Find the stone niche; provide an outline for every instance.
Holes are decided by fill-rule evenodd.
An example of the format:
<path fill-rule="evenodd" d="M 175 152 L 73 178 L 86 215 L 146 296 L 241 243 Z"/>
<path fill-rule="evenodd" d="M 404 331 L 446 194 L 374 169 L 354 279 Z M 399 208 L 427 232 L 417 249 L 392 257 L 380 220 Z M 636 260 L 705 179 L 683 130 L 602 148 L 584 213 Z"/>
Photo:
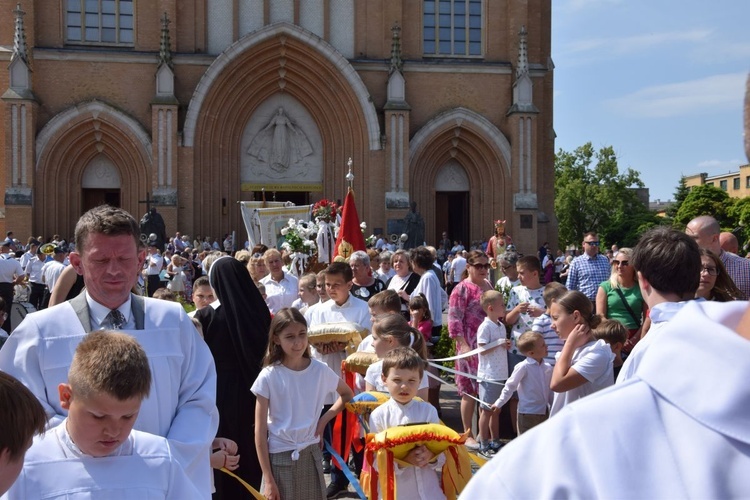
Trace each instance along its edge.
<path fill-rule="evenodd" d="M 250 119 L 243 132 L 241 143 L 241 179 L 243 191 L 256 191 L 261 189 L 276 190 L 321 191 L 323 181 L 323 151 L 321 134 L 311 114 L 298 100 L 286 94 L 276 94 L 260 105 Z"/>

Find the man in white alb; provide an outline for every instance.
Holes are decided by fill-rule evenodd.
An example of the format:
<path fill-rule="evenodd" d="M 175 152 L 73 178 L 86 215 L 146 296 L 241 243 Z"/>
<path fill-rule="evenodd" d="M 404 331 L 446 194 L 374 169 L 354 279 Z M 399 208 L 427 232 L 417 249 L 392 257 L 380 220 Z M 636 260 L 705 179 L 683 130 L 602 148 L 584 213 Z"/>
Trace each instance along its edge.
<path fill-rule="evenodd" d="M 210 497 L 210 446 L 218 427 L 218 414 L 216 410 L 216 374 L 212 355 L 179 303 L 140 297 L 132 294 L 131 290 L 143 265 L 145 253 L 139 251 L 139 227 L 133 216 L 118 208 L 99 206 L 85 213 L 77 223 L 75 233 L 77 251 L 70 254 L 71 265 L 84 277 L 86 292 L 71 300 L 27 316 L 0 351 L 0 369 L 18 378 L 38 397 L 49 417 L 49 428 L 58 425 L 66 417 L 57 395 L 58 385 L 66 381 L 75 348 L 88 332 L 104 328 L 121 329 L 136 338 L 148 355 L 153 375 L 151 394 L 143 403 L 135 424 L 135 429 L 165 437 L 196 487 L 206 499 Z"/>

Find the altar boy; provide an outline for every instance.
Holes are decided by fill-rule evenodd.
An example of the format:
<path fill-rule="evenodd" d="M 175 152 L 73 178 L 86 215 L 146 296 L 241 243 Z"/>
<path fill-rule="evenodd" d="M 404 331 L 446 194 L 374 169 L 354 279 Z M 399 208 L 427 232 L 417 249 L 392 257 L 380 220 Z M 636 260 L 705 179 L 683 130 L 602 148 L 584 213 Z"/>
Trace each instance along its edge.
<path fill-rule="evenodd" d="M 91 333 L 77 346 L 69 372 L 68 381 L 58 386 L 61 407 L 69 413 L 60 425 L 46 432 L 44 436 L 36 440 L 26 455 L 21 475 L 3 499 L 54 498 L 72 496 L 127 499 L 160 498 L 201 498 L 200 494 L 173 455 L 167 439 L 132 429 L 143 401 L 149 394 L 152 378 L 146 353 L 134 338 L 126 334 L 104 330 Z"/>

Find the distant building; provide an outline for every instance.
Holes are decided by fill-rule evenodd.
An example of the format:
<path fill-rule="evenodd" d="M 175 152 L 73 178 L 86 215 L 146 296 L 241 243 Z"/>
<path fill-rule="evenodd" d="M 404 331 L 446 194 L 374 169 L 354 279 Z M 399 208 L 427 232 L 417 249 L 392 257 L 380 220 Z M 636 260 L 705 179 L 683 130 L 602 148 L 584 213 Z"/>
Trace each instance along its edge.
<path fill-rule="evenodd" d="M 685 177 L 685 185 L 690 189 L 696 186 L 705 185 L 715 186 L 727 192 L 730 197 L 737 198 L 742 198 L 750 195 L 750 163 L 739 167 L 738 171 L 729 173 L 711 176 L 709 177 L 707 173 L 702 173 Z"/>
<path fill-rule="evenodd" d="M 667 211 L 673 206 L 675 202 L 670 200 L 664 201 L 658 199 L 649 203 L 649 210 L 656 213 L 657 216 L 662 217 L 666 217 Z"/>

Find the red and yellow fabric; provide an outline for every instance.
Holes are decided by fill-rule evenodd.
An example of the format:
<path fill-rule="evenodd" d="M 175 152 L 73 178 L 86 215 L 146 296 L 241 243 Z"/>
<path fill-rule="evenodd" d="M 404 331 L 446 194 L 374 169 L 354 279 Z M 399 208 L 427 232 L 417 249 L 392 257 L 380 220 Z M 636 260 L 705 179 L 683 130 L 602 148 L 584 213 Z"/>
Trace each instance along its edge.
<path fill-rule="evenodd" d="M 461 434 L 441 424 L 420 424 L 393 427 L 376 434 L 368 434 L 365 455 L 365 462 L 368 466 L 363 471 L 361 481 L 364 490 L 368 498 L 378 498 L 378 487 L 384 500 L 394 500 L 398 498 L 393 464 L 397 461 L 401 466 L 412 466 L 402 461 L 410 451 L 417 446 L 423 445 L 436 455 L 444 453 L 446 460 L 442 470 L 442 488 L 448 500 L 455 500 L 471 477 L 471 462 L 464 445 L 469 433 Z M 377 472 L 373 466 L 377 462 Z"/>

